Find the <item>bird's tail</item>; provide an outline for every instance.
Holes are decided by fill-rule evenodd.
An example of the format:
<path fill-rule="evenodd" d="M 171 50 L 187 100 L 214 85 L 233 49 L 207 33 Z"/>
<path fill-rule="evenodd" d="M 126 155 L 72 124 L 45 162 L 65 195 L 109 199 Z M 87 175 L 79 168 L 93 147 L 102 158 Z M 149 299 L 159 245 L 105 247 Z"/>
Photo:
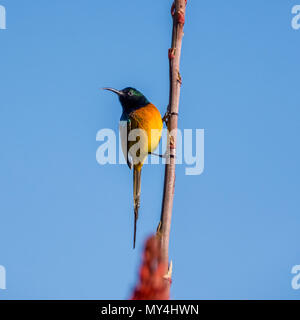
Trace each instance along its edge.
<path fill-rule="evenodd" d="M 137 223 L 138 217 L 138 212 L 140 205 L 141 182 L 141 167 L 137 165 L 138 166 L 134 166 L 133 179 L 133 187 L 134 207 L 134 233 L 133 248 L 135 248 L 136 238 Z"/>

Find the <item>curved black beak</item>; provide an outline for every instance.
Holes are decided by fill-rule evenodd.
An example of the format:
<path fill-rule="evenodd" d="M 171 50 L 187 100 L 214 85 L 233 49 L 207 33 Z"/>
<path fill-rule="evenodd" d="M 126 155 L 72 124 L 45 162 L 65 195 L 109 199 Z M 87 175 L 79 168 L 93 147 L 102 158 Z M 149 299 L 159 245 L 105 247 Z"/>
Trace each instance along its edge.
<path fill-rule="evenodd" d="M 115 93 L 119 96 L 123 95 L 123 92 L 115 89 L 113 88 L 102 88 L 103 90 L 107 90 Z"/>

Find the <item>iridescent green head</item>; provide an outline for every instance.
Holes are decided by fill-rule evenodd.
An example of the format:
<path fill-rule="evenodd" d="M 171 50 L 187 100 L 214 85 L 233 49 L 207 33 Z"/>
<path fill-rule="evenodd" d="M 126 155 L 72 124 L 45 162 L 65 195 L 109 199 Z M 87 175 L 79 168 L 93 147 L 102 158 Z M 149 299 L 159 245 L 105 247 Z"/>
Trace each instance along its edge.
<path fill-rule="evenodd" d="M 119 99 L 124 111 L 128 113 L 135 110 L 145 106 L 149 103 L 148 99 L 139 91 L 137 89 L 130 87 L 128 87 L 122 90 L 118 90 L 111 88 L 103 88 L 104 90 L 108 90 L 115 93 L 119 96 Z"/>

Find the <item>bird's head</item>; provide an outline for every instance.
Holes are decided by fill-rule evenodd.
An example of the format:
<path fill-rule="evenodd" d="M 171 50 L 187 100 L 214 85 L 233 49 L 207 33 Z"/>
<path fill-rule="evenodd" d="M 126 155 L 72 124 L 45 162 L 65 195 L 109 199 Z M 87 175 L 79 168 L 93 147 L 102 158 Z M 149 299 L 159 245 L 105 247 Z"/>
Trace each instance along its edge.
<path fill-rule="evenodd" d="M 139 108 L 146 106 L 149 102 L 145 96 L 139 91 L 137 89 L 130 87 L 128 87 L 122 90 L 118 90 L 111 88 L 103 88 L 104 90 L 108 90 L 115 93 L 119 96 L 119 99 L 124 111 L 129 113 L 130 112 Z"/>

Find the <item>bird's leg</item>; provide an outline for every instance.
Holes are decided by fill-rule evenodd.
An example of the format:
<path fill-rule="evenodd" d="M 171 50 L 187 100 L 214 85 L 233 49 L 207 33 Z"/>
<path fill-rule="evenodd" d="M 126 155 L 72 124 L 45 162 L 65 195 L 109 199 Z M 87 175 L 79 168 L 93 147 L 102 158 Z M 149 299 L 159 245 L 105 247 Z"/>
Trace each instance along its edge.
<path fill-rule="evenodd" d="M 170 149 L 168 147 L 166 151 L 164 154 L 159 154 L 151 152 L 150 152 L 147 154 L 157 156 L 164 159 L 176 158 L 175 157 L 174 155 L 170 153 Z M 169 135 L 170 147 L 171 149 L 174 144 L 174 137 L 171 135 Z"/>
<path fill-rule="evenodd" d="M 170 153 L 167 149 L 166 152 L 163 154 L 151 153 L 150 151 L 149 155 L 152 155 L 168 160 L 166 159 L 175 158 L 175 156 L 171 154 Z"/>
<path fill-rule="evenodd" d="M 169 154 L 167 152 L 164 154 L 160 154 L 149 152 L 149 155 L 153 155 L 158 157 L 166 159 L 169 158 Z"/>

